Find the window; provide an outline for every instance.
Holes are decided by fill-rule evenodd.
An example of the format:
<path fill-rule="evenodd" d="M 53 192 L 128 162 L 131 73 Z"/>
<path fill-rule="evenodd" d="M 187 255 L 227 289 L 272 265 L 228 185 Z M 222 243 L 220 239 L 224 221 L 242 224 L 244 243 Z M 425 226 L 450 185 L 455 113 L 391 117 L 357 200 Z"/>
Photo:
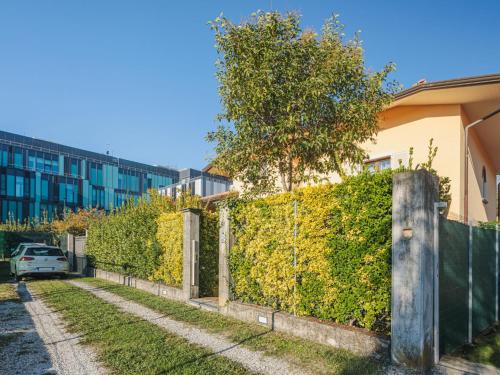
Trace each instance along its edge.
<path fill-rule="evenodd" d="M 482 172 L 482 183 L 481 190 L 482 200 L 484 204 L 486 204 L 488 203 L 487 194 L 487 176 L 486 169 L 483 165 Z"/>
<path fill-rule="evenodd" d="M 48 177 L 43 176 L 41 182 L 41 199 L 44 200 L 48 200 L 49 198 L 49 182 L 47 178 Z"/>
<path fill-rule="evenodd" d="M 8 173 L 7 176 L 7 195 L 12 197 L 15 196 L 15 177 L 12 173 Z"/>
<path fill-rule="evenodd" d="M 16 176 L 15 181 L 15 196 L 18 197 L 23 197 L 24 193 L 24 177 L 22 176 Z"/>
<path fill-rule="evenodd" d="M 16 147 L 15 149 L 14 147 L 14 166 L 17 168 L 23 168 L 24 164 L 23 161 L 23 154 L 22 149 Z"/>
<path fill-rule="evenodd" d="M 382 170 L 391 168 L 391 158 L 389 157 L 382 157 L 384 158 L 380 158 L 367 161 L 365 164 L 370 172 L 380 171 Z"/>

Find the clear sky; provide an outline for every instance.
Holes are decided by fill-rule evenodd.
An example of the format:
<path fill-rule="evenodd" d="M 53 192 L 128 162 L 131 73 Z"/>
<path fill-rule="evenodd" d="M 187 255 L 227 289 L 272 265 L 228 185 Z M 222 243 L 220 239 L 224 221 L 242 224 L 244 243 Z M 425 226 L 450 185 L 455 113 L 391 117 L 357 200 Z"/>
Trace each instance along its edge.
<path fill-rule="evenodd" d="M 171 1 L 86 0 L 79 1 L 2 0 L 0 4 L 0 129 L 57 142 L 98 152 L 109 150 L 118 157 L 154 164 L 200 168 L 204 166 L 212 148 L 204 141 L 204 135 L 215 126 L 215 116 L 219 110 L 214 63 L 216 57 L 212 32 L 206 24 L 222 12 L 237 22 L 257 9 L 286 11 L 295 10 L 303 15 L 303 26 L 319 29 L 323 21 L 333 13 L 338 13 L 349 34 L 361 29 L 368 67 L 379 69 L 390 60 L 398 65 L 393 77 L 407 88 L 419 79 L 436 80 L 500 72 L 500 0 L 403 1 L 345 0 L 273 1 L 215 0 Z"/>

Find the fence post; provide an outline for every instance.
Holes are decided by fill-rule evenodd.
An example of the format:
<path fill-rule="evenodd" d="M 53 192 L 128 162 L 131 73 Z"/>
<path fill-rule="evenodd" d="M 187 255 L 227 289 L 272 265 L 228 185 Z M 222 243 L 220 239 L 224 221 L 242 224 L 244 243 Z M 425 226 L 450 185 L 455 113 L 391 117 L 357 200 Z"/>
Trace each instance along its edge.
<path fill-rule="evenodd" d="M 220 206 L 219 217 L 220 222 L 219 231 L 219 285 L 218 300 L 221 307 L 226 305 L 230 298 L 230 280 L 229 259 L 229 255 L 233 242 L 233 235 L 231 231 L 229 213 L 229 208 L 226 206 Z"/>
<path fill-rule="evenodd" d="M 188 208 L 183 210 L 183 282 L 183 293 L 186 300 L 199 297 L 199 245 L 200 223 L 200 210 L 191 208 Z"/>
<path fill-rule="evenodd" d="M 391 354 L 392 360 L 396 363 L 424 371 L 430 368 L 434 361 L 434 274 L 435 270 L 434 249 L 434 203 L 438 201 L 438 185 L 437 178 L 425 170 L 394 174 L 393 182 L 392 234 L 393 238 L 392 255 L 392 299 Z"/>

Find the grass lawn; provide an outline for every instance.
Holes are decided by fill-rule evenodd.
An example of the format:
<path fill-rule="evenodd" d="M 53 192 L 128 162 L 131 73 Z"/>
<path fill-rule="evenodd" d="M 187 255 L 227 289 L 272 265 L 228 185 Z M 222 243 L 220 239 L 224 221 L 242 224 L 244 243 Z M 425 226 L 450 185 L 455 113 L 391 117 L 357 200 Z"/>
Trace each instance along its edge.
<path fill-rule="evenodd" d="M 95 348 L 101 362 L 115 373 L 122 374 L 244 374 L 249 372 L 240 365 L 226 358 L 215 355 L 208 350 L 190 343 L 184 339 L 164 331 L 152 323 L 143 320 L 138 317 L 121 311 L 113 305 L 107 303 L 88 292 L 63 281 L 55 280 L 29 282 L 29 287 L 33 290 L 49 305 L 60 313 L 68 325 L 68 330 L 81 335 L 82 342 Z"/>
<path fill-rule="evenodd" d="M 500 368 L 500 325 L 497 325 L 494 330 L 492 330 L 487 334 L 479 336 L 475 341 L 474 346 L 465 346 L 453 355 L 458 356 L 470 361 L 494 366 Z"/>
<path fill-rule="evenodd" d="M 6 283 L 4 282 L 12 281 L 13 279 L 10 275 L 10 263 L 7 261 L 0 261 L 0 283 Z"/>
<path fill-rule="evenodd" d="M 195 308 L 185 304 L 153 295 L 147 292 L 100 279 L 90 278 L 85 278 L 80 280 L 105 289 L 127 299 L 139 303 L 176 320 L 188 323 L 214 333 L 223 334 L 231 340 L 251 349 L 258 350 L 270 355 L 284 358 L 292 363 L 320 374 L 340 374 L 344 375 L 371 374 L 378 374 L 381 370 L 382 364 L 372 359 L 361 357 L 344 350 L 334 348 L 269 330 L 264 327 L 239 321 L 228 317 Z"/>
<path fill-rule="evenodd" d="M 16 291 L 14 284 L 7 282 L 11 280 L 9 273 L 10 267 L 8 262 L 0 262 L 0 303 L 7 301 L 19 301 L 19 297 Z"/>

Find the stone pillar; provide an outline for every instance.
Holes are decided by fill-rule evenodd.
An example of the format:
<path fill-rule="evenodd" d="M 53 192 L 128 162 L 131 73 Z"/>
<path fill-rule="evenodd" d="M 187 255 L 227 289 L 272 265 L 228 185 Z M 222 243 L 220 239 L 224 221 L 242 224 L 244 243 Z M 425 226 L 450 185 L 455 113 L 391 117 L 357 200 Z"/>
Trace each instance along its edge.
<path fill-rule="evenodd" d="M 392 242 L 392 314 L 391 337 L 391 357 L 395 363 L 425 371 L 433 365 L 433 316 L 434 250 L 433 246 L 434 232 L 434 203 L 439 201 L 437 178 L 427 171 L 420 170 L 402 173 L 393 175 Z"/>
<path fill-rule="evenodd" d="M 219 237 L 219 291 L 218 296 L 219 302 L 219 306 L 225 306 L 230 298 L 230 280 L 229 261 L 228 257 L 233 243 L 233 237 L 230 226 L 229 211 L 229 207 L 221 207 L 219 213 L 220 222 Z"/>
<path fill-rule="evenodd" d="M 186 300 L 199 297 L 199 245 L 200 223 L 200 210 L 189 208 L 183 210 L 183 219 L 184 223 L 183 230 L 183 293 Z"/>

